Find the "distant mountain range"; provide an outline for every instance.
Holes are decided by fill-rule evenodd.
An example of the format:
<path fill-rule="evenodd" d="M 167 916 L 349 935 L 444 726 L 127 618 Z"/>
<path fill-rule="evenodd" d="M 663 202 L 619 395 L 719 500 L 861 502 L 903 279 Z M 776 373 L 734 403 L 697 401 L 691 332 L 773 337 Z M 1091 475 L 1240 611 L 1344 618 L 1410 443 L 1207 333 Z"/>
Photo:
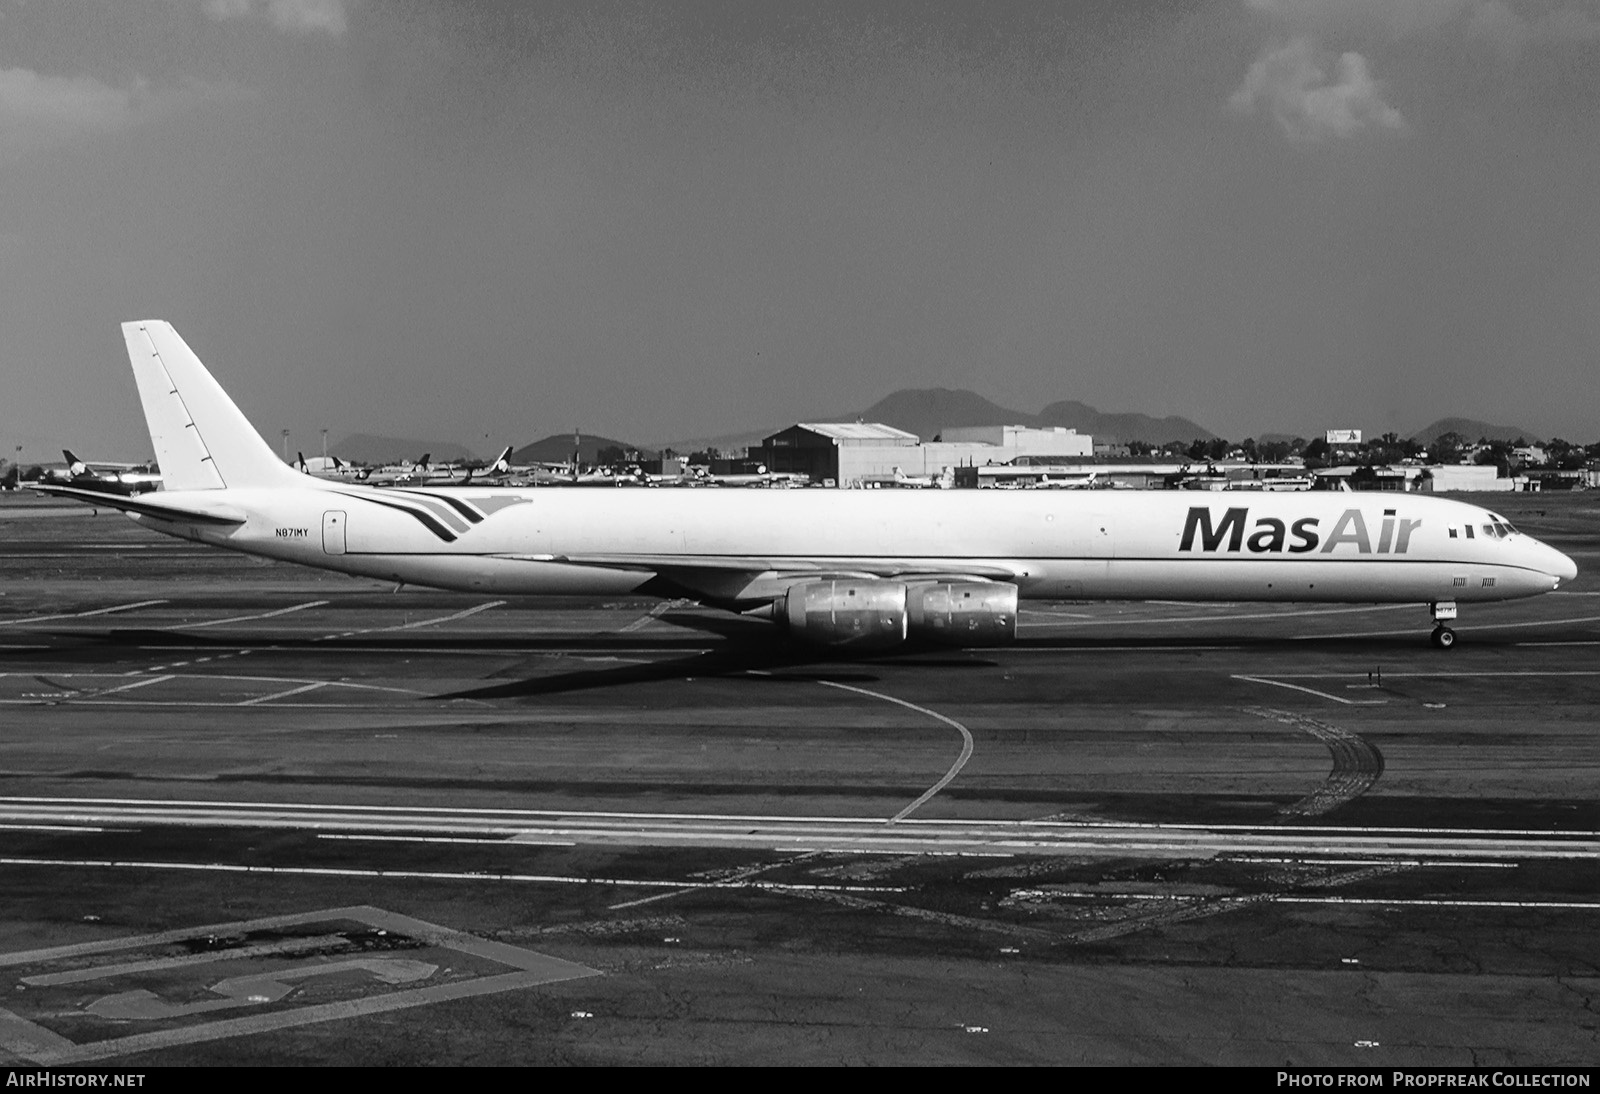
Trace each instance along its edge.
<path fill-rule="evenodd" d="M 1217 435 L 1193 421 L 1179 417 L 1156 418 L 1140 413 L 1106 413 L 1086 404 L 1071 400 L 1052 403 L 1036 414 L 1005 408 L 971 391 L 962 389 L 927 388 L 896 391 L 863 410 L 841 414 L 809 416 L 804 420 L 818 422 L 877 422 L 904 429 L 928 441 L 948 428 L 968 426 L 1011 425 L 1072 428 L 1101 440 L 1142 440 L 1156 445 L 1174 441 L 1210 440 Z M 714 446 L 722 451 L 753 446 L 793 422 L 754 433 L 749 432 L 668 442 L 663 446 L 682 453 Z"/>
<path fill-rule="evenodd" d="M 879 422 L 912 432 L 929 441 L 946 429 L 967 426 L 1010 425 L 1071 428 L 1104 441 L 1138 440 L 1158 445 L 1175 441 L 1212 440 L 1216 434 L 1190 419 L 1177 416 L 1159 418 L 1136 412 L 1109 413 L 1075 400 L 1056 401 L 1035 414 L 1003 407 L 968 389 L 922 388 L 899 390 L 856 412 L 805 416 L 807 422 Z M 459 444 L 356 434 L 341 441 L 329 451 L 348 461 L 375 464 L 415 459 L 427 451 L 435 463 L 478 458 L 477 454 Z M 750 448 L 794 422 L 785 422 L 761 430 L 683 439 L 647 445 L 591 434 L 580 434 L 577 447 L 582 462 L 594 463 L 601 448 L 614 447 L 655 452 L 668 448 L 680 454 L 714 448 L 725 453 Z M 1445 432 L 1455 432 L 1470 440 L 1537 440 L 1538 434 L 1520 427 L 1504 426 L 1464 417 L 1446 417 L 1413 434 L 1411 439 L 1426 445 Z M 561 432 L 519 447 L 511 454 L 513 463 L 563 462 L 572 458 L 574 434 Z M 1257 440 L 1291 439 L 1287 434 L 1261 433 Z"/>
<path fill-rule="evenodd" d="M 1519 427 L 1494 425 L 1480 420 L 1458 417 L 1446 417 L 1438 420 L 1414 434 L 1410 439 L 1424 445 L 1428 445 L 1445 433 L 1455 433 L 1469 441 L 1475 442 L 1480 439 L 1510 441 L 1521 439 L 1531 443 L 1540 439 L 1536 433 Z"/>
<path fill-rule="evenodd" d="M 514 450 L 508 460 L 514 465 L 567 462 L 571 459 L 575 450 L 579 453 L 579 462 L 591 465 L 598 462 L 598 453 L 601 448 L 616 447 L 626 450 L 639 448 L 640 446 L 602 436 L 568 432 L 548 436 Z"/>

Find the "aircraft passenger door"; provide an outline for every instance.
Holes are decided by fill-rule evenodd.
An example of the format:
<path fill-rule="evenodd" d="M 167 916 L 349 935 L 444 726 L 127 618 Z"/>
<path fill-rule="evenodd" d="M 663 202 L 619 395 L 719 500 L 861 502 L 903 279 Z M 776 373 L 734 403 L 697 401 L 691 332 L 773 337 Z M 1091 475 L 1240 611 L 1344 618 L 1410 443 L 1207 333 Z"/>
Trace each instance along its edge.
<path fill-rule="evenodd" d="M 322 536 L 325 553 L 331 555 L 343 555 L 346 551 L 346 513 L 342 511 L 326 511 L 323 516 Z"/>

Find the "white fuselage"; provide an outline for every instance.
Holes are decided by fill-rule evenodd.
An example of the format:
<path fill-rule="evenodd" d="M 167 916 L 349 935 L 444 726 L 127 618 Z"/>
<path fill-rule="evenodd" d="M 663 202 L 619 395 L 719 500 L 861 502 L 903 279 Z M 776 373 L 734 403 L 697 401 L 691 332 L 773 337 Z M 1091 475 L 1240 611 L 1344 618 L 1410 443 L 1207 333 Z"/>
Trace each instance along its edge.
<path fill-rule="evenodd" d="M 959 573 L 1014 582 L 1024 598 L 1406 602 L 1480 602 L 1537 595 L 1576 575 L 1571 559 L 1527 535 L 1511 532 L 1488 511 L 1459 501 L 1411 494 L 1118 491 L 790 491 L 461 488 L 373 489 L 305 479 L 302 487 L 173 492 L 158 496 L 175 505 L 225 504 L 248 518 L 235 528 L 146 516 L 136 518 L 170 534 L 286 561 L 431 587 L 513 594 L 620 593 L 641 587 L 660 572 L 679 579 L 701 577 L 723 601 L 759 599 L 797 572 L 874 574 Z"/>

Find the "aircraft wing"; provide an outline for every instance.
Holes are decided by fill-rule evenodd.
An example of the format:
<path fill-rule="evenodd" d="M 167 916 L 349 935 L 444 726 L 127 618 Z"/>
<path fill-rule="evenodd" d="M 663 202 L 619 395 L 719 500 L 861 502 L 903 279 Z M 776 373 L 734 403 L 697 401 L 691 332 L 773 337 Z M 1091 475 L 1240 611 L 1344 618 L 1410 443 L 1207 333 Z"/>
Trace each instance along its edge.
<path fill-rule="evenodd" d="M 218 503 L 208 503 L 204 508 L 192 505 L 176 505 L 150 500 L 151 494 L 131 496 L 61 485 L 40 484 L 30 487 L 39 492 L 78 500 L 89 504 L 111 508 L 170 521 L 228 526 L 244 524 L 247 519 L 245 514 L 232 506 Z"/>
<path fill-rule="evenodd" d="M 780 595 L 791 586 L 814 580 L 894 578 L 905 581 L 1016 581 L 1022 574 L 1020 568 L 995 563 L 975 564 L 967 560 L 959 567 L 943 567 L 928 559 L 844 558 L 817 559 L 776 556 L 740 556 L 683 554 L 585 553 L 581 554 L 500 555 L 496 557 L 649 573 L 676 587 L 715 600 L 743 601 L 769 599 Z"/>

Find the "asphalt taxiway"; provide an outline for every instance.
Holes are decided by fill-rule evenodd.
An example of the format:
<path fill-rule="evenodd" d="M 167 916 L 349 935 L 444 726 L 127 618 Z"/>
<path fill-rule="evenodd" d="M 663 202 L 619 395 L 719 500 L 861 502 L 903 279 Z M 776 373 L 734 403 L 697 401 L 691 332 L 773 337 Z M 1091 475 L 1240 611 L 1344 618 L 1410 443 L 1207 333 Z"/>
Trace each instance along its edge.
<path fill-rule="evenodd" d="M 389 587 L 162 540 L 115 516 L 0 519 L 0 979 L 0 1061 L 149 1063 L 944 1062 L 1359 1064 L 1573 1064 L 1593 1061 L 1600 989 L 1592 940 L 1599 917 L 1600 504 L 1579 496 L 1495 500 L 1507 517 L 1576 558 L 1581 576 L 1558 594 L 1464 611 L 1455 651 L 1432 650 L 1425 607 L 1029 603 L 1016 647 L 847 660 L 787 645 L 760 623 L 649 599 L 514 601 Z"/>

